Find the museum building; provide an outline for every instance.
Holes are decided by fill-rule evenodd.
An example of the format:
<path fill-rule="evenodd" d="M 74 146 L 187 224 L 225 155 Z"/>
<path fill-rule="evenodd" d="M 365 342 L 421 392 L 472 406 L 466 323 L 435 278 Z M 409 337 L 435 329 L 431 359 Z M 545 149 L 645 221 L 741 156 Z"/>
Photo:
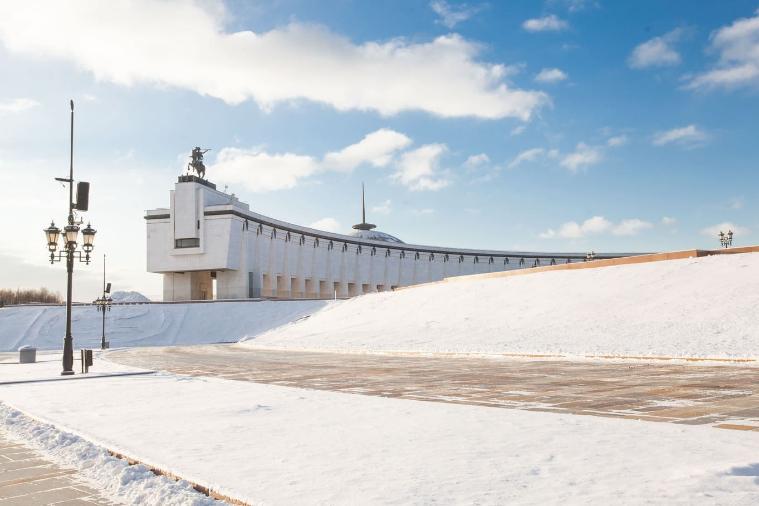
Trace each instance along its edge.
<path fill-rule="evenodd" d="M 213 183 L 196 175 L 181 175 L 171 191 L 169 207 L 148 210 L 145 217 L 147 224 L 147 271 L 163 275 L 163 301 L 259 298 L 342 298 L 390 290 L 400 287 L 441 280 L 447 277 L 584 261 L 589 259 L 588 253 L 549 253 L 464 249 L 408 244 L 366 222 L 365 212 L 351 235 L 332 233 L 289 223 L 256 213 L 232 194 L 219 191 Z M 616 258 L 630 254 L 592 254 L 593 258 Z"/>

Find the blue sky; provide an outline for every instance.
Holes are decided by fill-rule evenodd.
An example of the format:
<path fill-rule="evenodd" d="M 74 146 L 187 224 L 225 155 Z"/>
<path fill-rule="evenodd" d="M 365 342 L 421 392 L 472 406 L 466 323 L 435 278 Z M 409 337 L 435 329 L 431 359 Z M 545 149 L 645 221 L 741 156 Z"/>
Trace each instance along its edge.
<path fill-rule="evenodd" d="M 65 216 L 65 193 L 51 178 L 67 173 L 69 97 L 77 103 L 76 178 L 92 181 L 91 211 L 86 215 L 99 230 L 97 254 L 108 253 L 114 286 L 160 295 L 160 277 L 144 273 L 144 209 L 168 205 L 168 193 L 194 145 L 210 147 L 208 178 L 247 201 L 253 210 L 296 223 L 345 232 L 360 218 L 360 184 L 367 182 L 368 220 L 408 242 L 449 246 L 552 251 L 654 251 L 718 246 L 715 231 L 733 227 L 738 245 L 759 243 L 759 224 L 755 216 L 759 66 L 759 2 L 553 0 L 494 2 L 394 1 L 281 1 L 271 2 L 86 2 L 74 3 L 4 2 L 0 8 L 0 120 L 4 126 L 0 142 L 0 206 L 11 237 L 0 246 L 2 285 L 63 287 L 46 264 L 41 230 L 53 217 L 60 223 Z M 97 268 L 82 270 L 79 298 L 86 299 L 96 293 Z"/>

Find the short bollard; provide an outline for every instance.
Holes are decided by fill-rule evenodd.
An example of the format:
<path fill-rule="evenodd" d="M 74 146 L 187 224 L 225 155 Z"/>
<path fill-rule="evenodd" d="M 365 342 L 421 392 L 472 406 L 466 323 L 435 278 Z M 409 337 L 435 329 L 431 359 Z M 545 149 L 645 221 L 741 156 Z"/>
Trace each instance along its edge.
<path fill-rule="evenodd" d="M 20 347 L 18 350 L 19 352 L 19 363 L 23 364 L 26 363 L 36 363 L 36 348 L 28 345 Z"/>
<path fill-rule="evenodd" d="M 82 349 L 81 351 L 82 373 L 88 373 L 89 369 L 93 364 L 93 350 L 89 349 Z"/>

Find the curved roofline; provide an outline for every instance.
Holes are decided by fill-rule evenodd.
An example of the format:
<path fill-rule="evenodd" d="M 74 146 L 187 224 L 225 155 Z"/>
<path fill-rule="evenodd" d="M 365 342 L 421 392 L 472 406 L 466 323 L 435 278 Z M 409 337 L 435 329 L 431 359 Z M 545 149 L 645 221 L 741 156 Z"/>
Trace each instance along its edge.
<path fill-rule="evenodd" d="M 585 259 L 588 252 L 546 252 L 502 250 L 484 250 L 423 245 L 403 243 L 393 243 L 368 239 L 360 239 L 347 235 L 323 231 L 290 223 L 272 218 L 250 211 L 243 211 L 238 207 L 231 205 L 217 205 L 205 207 L 204 216 L 221 216 L 230 215 L 281 230 L 322 239 L 357 245 L 370 246 L 394 250 L 424 253 L 464 255 L 471 256 L 522 257 L 531 258 L 574 259 Z M 593 258 L 600 259 L 642 255 L 648 253 L 640 252 L 620 252 L 618 253 L 595 253 Z M 170 214 L 147 211 L 145 220 L 170 219 Z"/>

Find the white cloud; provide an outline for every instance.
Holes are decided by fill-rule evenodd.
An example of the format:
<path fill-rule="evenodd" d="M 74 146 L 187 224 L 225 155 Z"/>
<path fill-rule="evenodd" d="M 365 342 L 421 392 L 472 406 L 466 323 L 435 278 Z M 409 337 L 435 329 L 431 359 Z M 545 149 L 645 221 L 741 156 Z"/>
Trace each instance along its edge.
<path fill-rule="evenodd" d="M 701 234 L 712 237 L 716 239 L 720 231 L 726 233 L 731 230 L 732 230 L 735 235 L 746 235 L 750 233 L 749 229 L 731 222 L 724 222 L 701 229 Z"/>
<path fill-rule="evenodd" d="M 561 166 L 566 168 L 572 172 L 576 172 L 580 169 L 594 165 L 600 162 L 603 158 L 602 152 L 599 148 L 587 145 L 584 143 L 578 143 L 574 152 L 568 154 L 563 157 L 560 163 Z"/>
<path fill-rule="evenodd" d="M 546 93 L 514 88 L 504 80 L 509 67 L 479 60 L 484 47 L 453 33 L 422 43 L 400 38 L 379 42 L 369 41 L 358 44 L 321 26 L 294 23 L 265 32 L 226 31 L 224 24 L 228 16 L 221 0 L 200 2 L 135 0 L 128 2 L 79 2 L 75 6 L 52 0 L 46 2 L 0 1 L 0 42 L 9 53 L 68 61 L 93 74 L 96 79 L 125 86 L 144 85 L 188 89 L 235 105 L 251 99 L 267 110 L 280 103 L 301 99 L 326 104 L 340 111 L 365 110 L 387 115 L 412 110 L 424 111 L 441 117 L 517 118 L 528 121 L 536 110 L 550 102 Z"/>
<path fill-rule="evenodd" d="M 329 217 L 325 217 L 315 222 L 310 224 L 309 227 L 315 229 L 335 233 L 340 233 L 342 229 L 341 225 L 336 219 Z"/>
<path fill-rule="evenodd" d="M 431 8 L 439 17 L 438 22 L 448 28 L 453 28 L 458 24 L 467 20 L 473 16 L 483 8 L 481 6 L 471 7 L 465 4 L 454 6 L 443 0 L 435 0 L 430 3 Z"/>
<path fill-rule="evenodd" d="M 421 209 L 413 209 L 412 212 L 413 214 L 422 216 L 425 215 L 431 215 L 435 213 L 435 210 L 430 208 L 425 208 Z"/>
<path fill-rule="evenodd" d="M 625 219 L 613 227 L 612 234 L 620 236 L 632 236 L 637 234 L 642 231 L 653 227 L 653 224 L 636 218 L 632 219 Z"/>
<path fill-rule="evenodd" d="M 521 152 L 515 157 L 511 160 L 507 166 L 508 169 L 512 169 L 516 168 L 525 162 L 529 162 L 533 161 L 537 159 L 545 154 L 545 150 L 542 148 L 531 148 Z"/>
<path fill-rule="evenodd" d="M 489 163 L 490 159 L 488 155 L 484 153 L 479 154 L 475 155 L 470 155 L 464 163 L 464 167 L 469 170 L 474 170 L 480 167 Z"/>
<path fill-rule="evenodd" d="M 652 141 L 654 145 L 661 146 L 673 143 L 686 146 L 692 146 L 704 142 L 708 137 L 706 133 L 701 130 L 695 125 L 691 124 L 686 126 L 656 133 Z"/>
<path fill-rule="evenodd" d="M 555 15 L 550 15 L 539 18 L 527 19 L 522 25 L 523 29 L 532 32 L 555 31 L 559 31 L 567 29 L 569 25 L 566 21 L 559 18 Z"/>
<path fill-rule="evenodd" d="M 372 213 L 387 215 L 391 213 L 392 209 L 392 204 L 391 200 L 386 200 L 378 205 L 372 207 L 371 209 Z"/>
<path fill-rule="evenodd" d="M 319 169 L 319 165 L 316 160 L 309 156 L 298 155 L 290 153 L 278 154 L 270 154 L 254 149 L 242 149 L 231 147 L 225 147 L 218 153 L 215 163 L 209 166 L 209 171 L 215 180 L 222 183 L 241 184 L 253 192 L 263 192 L 293 188 L 297 185 L 300 179 L 308 177 L 316 173 Z"/>
<path fill-rule="evenodd" d="M 363 164 L 370 164 L 376 167 L 384 167 L 388 165 L 397 151 L 410 145 L 412 141 L 404 134 L 388 129 L 380 129 L 365 136 L 362 140 L 339 151 L 327 153 L 324 157 L 323 165 L 328 168 L 340 171 L 350 171 Z"/>
<path fill-rule="evenodd" d="M 27 98 L 18 98 L 9 100 L 0 101 L 0 113 L 18 113 L 35 107 L 41 105 L 37 101 Z"/>
<path fill-rule="evenodd" d="M 535 81 L 545 83 L 554 83 L 562 81 L 567 79 L 568 75 L 563 71 L 557 68 L 544 68 L 535 76 Z"/>
<path fill-rule="evenodd" d="M 580 223 L 573 221 L 567 222 L 561 225 L 557 230 L 549 229 L 539 234 L 539 238 L 550 239 L 558 237 L 568 239 L 578 239 L 593 235 L 599 235 L 609 232 L 614 235 L 621 236 L 629 236 L 636 235 L 642 231 L 653 227 L 653 224 L 636 218 L 623 220 L 616 224 L 608 220 L 602 216 L 594 216 Z"/>
<path fill-rule="evenodd" d="M 671 217 L 666 216 L 662 217 L 661 222 L 664 226 L 672 226 L 676 224 L 677 224 L 677 219 L 672 217 Z"/>
<path fill-rule="evenodd" d="M 731 209 L 741 209 L 744 207 L 745 201 L 743 197 L 734 197 L 730 199 L 730 203 L 729 205 Z"/>
<path fill-rule="evenodd" d="M 526 126 L 524 125 L 518 125 L 511 130 L 510 135 L 512 136 L 516 136 L 520 135 L 526 130 Z"/>
<path fill-rule="evenodd" d="M 614 136 L 607 139 L 607 146 L 612 147 L 619 147 L 625 145 L 629 140 L 628 136 L 623 134 L 624 135 Z"/>
<path fill-rule="evenodd" d="M 391 177 L 413 191 L 421 191 L 425 190 L 434 191 L 441 189 L 449 185 L 450 181 L 439 176 L 439 158 L 448 150 L 444 144 L 428 144 L 411 151 L 404 152 L 397 164 L 396 171 Z"/>
<path fill-rule="evenodd" d="M 673 48 L 673 44 L 679 40 L 684 30 L 679 28 L 669 32 L 662 36 L 655 37 L 644 42 L 635 47 L 628 59 L 628 65 L 633 68 L 640 69 L 657 66 L 671 66 L 679 64 L 681 60 L 679 53 Z"/>
<path fill-rule="evenodd" d="M 730 88 L 734 87 L 759 84 L 759 10 L 757 10 L 754 17 L 737 19 L 729 26 L 722 27 L 711 35 L 711 50 L 719 54 L 719 60 L 715 68 L 697 75 L 690 80 L 687 87 L 693 89 L 706 89 L 718 87 Z"/>

